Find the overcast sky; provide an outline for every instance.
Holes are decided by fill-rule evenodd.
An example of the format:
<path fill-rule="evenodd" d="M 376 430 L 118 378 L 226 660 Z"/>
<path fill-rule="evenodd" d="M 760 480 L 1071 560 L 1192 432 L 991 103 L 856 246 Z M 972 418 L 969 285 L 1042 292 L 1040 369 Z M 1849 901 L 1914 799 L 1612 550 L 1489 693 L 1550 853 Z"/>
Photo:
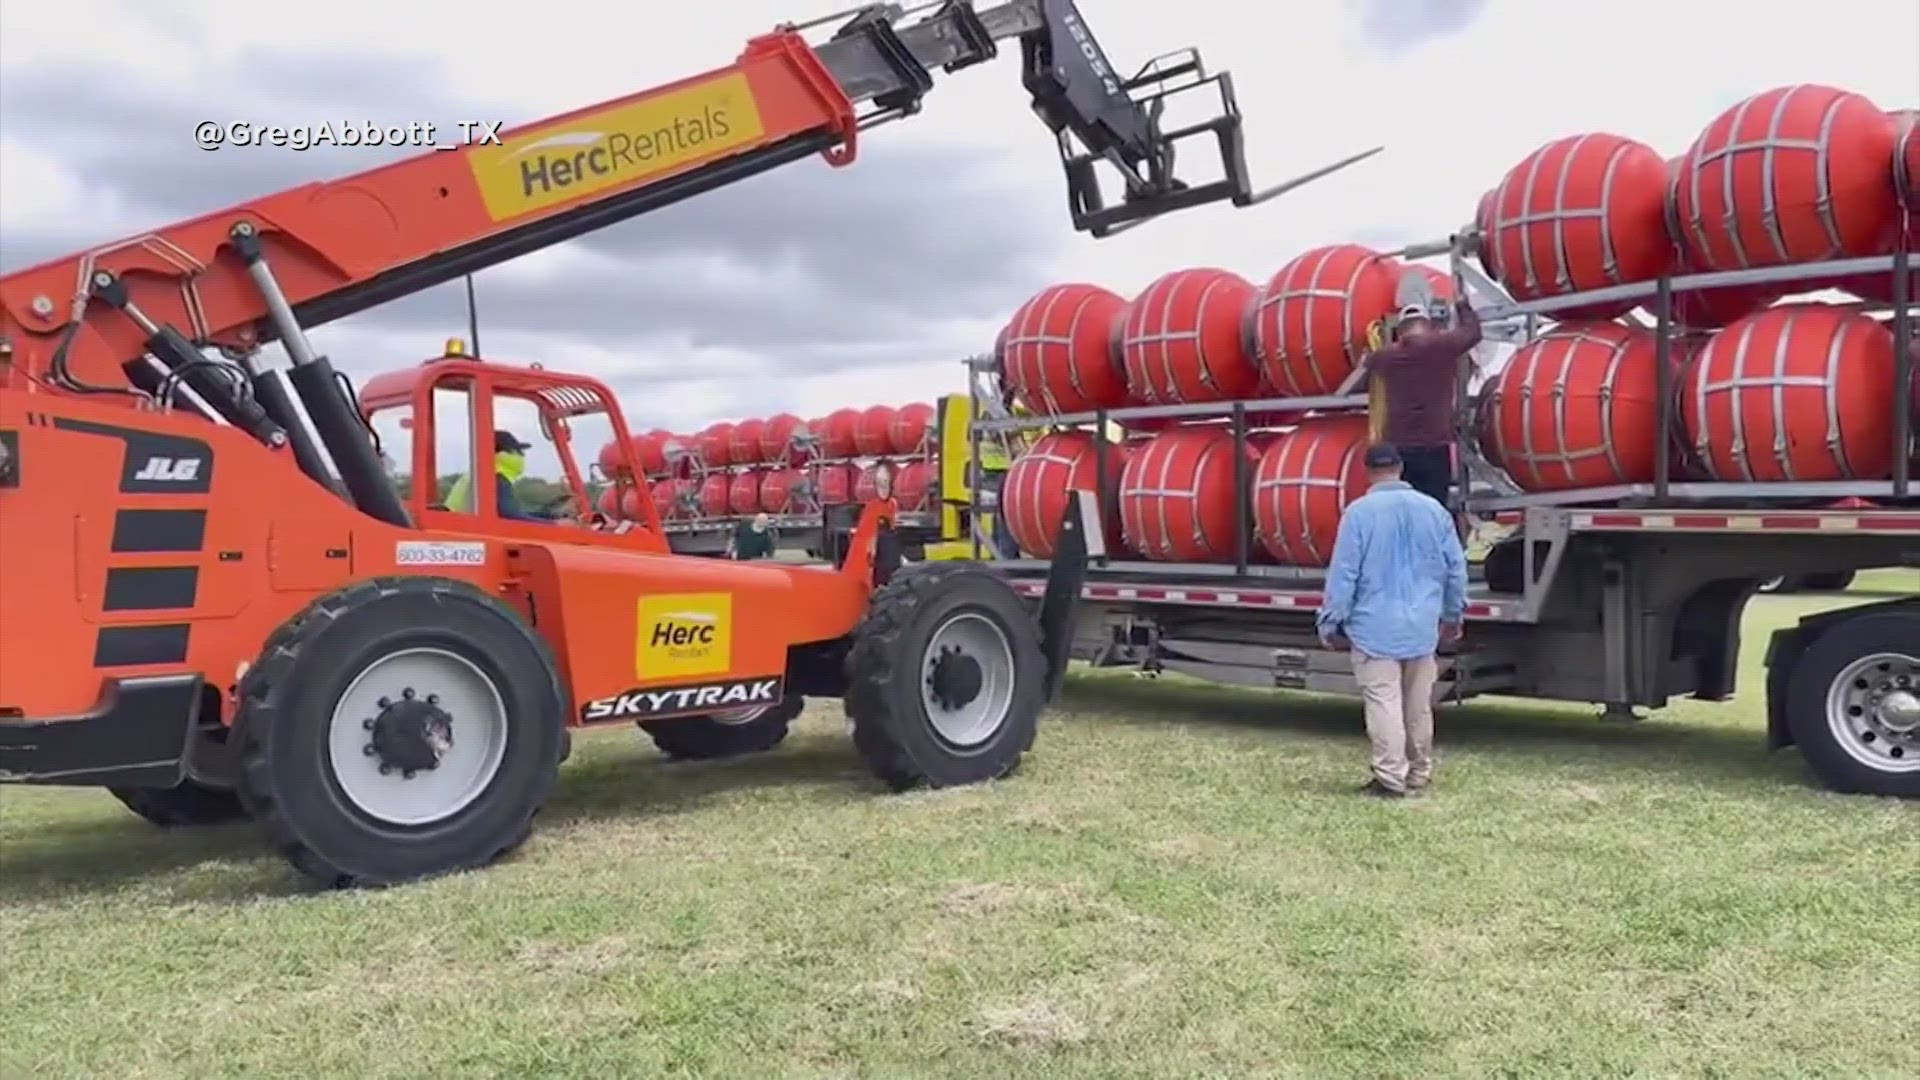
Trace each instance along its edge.
<path fill-rule="evenodd" d="M 1887 109 L 1920 104 L 1920 5 L 1910 0 L 1844 0 L 1756 6 L 1747 0 L 1619 0 L 1603 5 L 1526 0 L 1181 0 L 1081 0 L 1082 11 L 1119 69 L 1189 44 L 1235 77 L 1256 182 L 1271 183 L 1381 142 L 1387 153 L 1261 208 L 1194 210 L 1097 242 L 1071 230 L 1051 139 L 1028 111 L 1015 56 L 939 79 L 922 115 L 865 136 L 858 164 L 839 172 L 809 161 L 479 274 L 482 343 L 490 357 L 595 373 L 616 386 L 634 426 L 692 430 L 714 419 L 921 400 L 964 388 L 958 357 L 984 350 L 1018 302 L 1049 282 L 1089 279 L 1129 295 L 1178 266 L 1221 265 L 1261 282 L 1304 248 L 1349 240 L 1385 247 L 1443 236 L 1469 218 L 1480 194 L 1538 144 L 1569 133 L 1611 129 L 1677 155 L 1718 111 L 1766 87 L 1810 80 L 1859 90 Z M 201 119 L 291 125 L 324 121 L 529 121 L 729 63 L 747 39 L 781 21 L 825 13 L 832 4 L 761 0 L 610 4 L 602 0 L 546 0 L 537 7 L 396 0 L 335 0 L 313 5 L 129 0 L 0 3 L 0 269 L 11 270 L 289 186 L 364 169 L 392 156 L 380 150 L 196 149 L 191 129 Z M 457 283 L 316 330 L 317 344 L 355 377 L 429 356 L 465 327 L 464 293 Z"/>

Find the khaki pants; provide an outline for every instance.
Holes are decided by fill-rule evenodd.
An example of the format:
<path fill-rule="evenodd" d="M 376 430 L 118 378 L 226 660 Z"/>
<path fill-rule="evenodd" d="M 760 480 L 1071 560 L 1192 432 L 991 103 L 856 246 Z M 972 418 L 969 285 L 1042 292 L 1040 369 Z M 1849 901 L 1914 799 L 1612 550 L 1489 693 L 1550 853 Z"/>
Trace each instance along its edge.
<path fill-rule="evenodd" d="M 1432 778 L 1433 717 L 1432 695 L 1437 676 L 1437 662 L 1434 656 L 1405 661 L 1372 657 L 1356 649 L 1352 654 L 1354 672 L 1363 696 L 1366 726 L 1371 744 L 1371 770 L 1381 784 L 1395 791 L 1425 788 Z"/>

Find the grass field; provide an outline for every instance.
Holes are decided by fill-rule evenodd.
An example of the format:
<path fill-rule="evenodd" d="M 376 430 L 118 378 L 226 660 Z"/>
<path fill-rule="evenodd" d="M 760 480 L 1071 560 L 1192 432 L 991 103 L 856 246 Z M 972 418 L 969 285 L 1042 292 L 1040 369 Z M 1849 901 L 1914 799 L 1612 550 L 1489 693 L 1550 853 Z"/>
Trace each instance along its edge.
<path fill-rule="evenodd" d="M 511 861 L 484 871 L 388 891 L 307 895 L 247 827 L 164 835 L 98 792 L 0 789 L 0 1077 L 294 1076 L 1453 1077 L 1908 1077 L 1920 1075 L 1920 806 L 1823 793 L 1795 754 L 1763 750 L 1759 662 L 1766 630 L 1834 598 L 1760 598 L 1748 619 L 1745 692 L 1737 705 L 1682 704 L 1641 724 L 1601 723 L 1591 710 L 1497 702 L 1443 711 L 1439 790 L 1425 801 L 1383 804 L 1350 793 L 1366 777 L 1357 708 L 1343 703 L 1102 675 L 1076 677 L 1020 776 L 993 786 L 900 796 L 880 795 L 854 756 L 835 705 L 817 708 L 780 751 L 731 764 L 668 765 L 631 730 L 584 737 L 533 842 Z M 1887 591 L 1897 579 L 1879 574 L 1860 588 Z"/>

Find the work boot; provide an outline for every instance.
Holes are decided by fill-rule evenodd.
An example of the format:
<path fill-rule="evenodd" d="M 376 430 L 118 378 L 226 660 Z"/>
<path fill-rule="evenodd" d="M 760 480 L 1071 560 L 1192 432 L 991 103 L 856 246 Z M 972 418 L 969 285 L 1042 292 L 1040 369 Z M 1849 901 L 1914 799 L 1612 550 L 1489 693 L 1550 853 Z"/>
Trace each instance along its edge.
<path fill-rule="evenodd" d="M 1359 789 L 1360 793 L 1371 797 L 1383 799 L 1401 799 L 1406 797 L 1406 792 L 1386 786 L 1377 777 L 1369 781 Z"/>

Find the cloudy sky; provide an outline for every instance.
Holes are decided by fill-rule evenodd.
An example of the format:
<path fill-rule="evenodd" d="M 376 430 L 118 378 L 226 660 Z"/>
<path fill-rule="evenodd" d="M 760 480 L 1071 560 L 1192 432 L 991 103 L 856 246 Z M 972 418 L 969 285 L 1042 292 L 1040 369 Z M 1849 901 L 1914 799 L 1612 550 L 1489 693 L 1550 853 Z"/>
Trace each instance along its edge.
<path fill-rule="evenodd" d="M 690 430 L 715 419 L 922 399 L 964 388 L 957 357 L 984 350 L 1019 301 L 1052 281 L 1087 279 L 1130 294 L 1167 269 L 1222 265 L 1260 281 L 1305 247 L 1348 240 L 1386 247 L 1443 236 L 1469 217 L 1480 193 L 1540 142 L 1579 131 L 1612 129 L 1677 155 L 1716 112 L 1767 86 L 1812 80 L 1852 88 L 1888 108 L 1920 104 L 1920 6 L 1909 0 L 1823 0 L 1818 4 L 1755 5 L 1748 0 L 1618 0 L 1602 5 L 1529 0 L 1081 0 L 1082 11 L 1120 69 L 1188 44 L 1235 77 L 1256 181 L 1269 184 L 1378 143 L 1387 153 L 1261 208 L 1194 210 L 1097 242 L 1071 230 L 1051 140 L 1027 109 L 1016 57 L 942 77 L 919 117 L 868 134 L 858 164 L 840 172 L 811 160 L 479 274 L 482 344 L 490 357 L 595 373 L 615 385 L 635 426 Z M 610 4 L 600 0 L 546 0 L 537 7 L 397 0 L 334 0 L 309 6 L 176 0 L 0 2 L 0 269 L 11 270 L 293 185 L 369 168 L 392 156 L 381 150 L 196 149 L 190 132 L 202 119 L 270 124 L 498 120 L 514 126 L 731 62 L 746 39 L 776 24 L 832 11 L 830 3 L 763 0 Z M 317 344 L 355 377 L 431 355 L 466 323 L 458 282 L 316 330 Z"/>

